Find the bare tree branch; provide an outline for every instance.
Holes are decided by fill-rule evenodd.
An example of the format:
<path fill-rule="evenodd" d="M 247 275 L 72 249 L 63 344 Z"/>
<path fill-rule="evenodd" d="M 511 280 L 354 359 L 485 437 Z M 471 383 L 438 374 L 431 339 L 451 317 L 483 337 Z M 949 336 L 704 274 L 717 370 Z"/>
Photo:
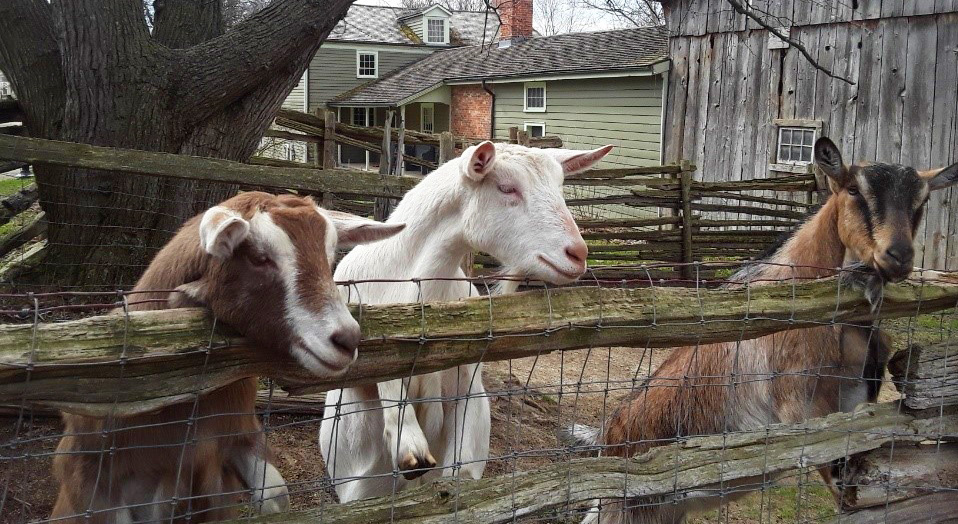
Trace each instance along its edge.
<path fill-rule="evenodd" d="M 185 115 L 191 122 L 200 121 L 222 110 L 278 75 L 297 79 L 302 75 L 308 61 L 352 4 L 353 0 L 284 0 L 275 2 L 221 36 L 182 51 L 176 62 L 176 84 L 180 90 L 180 106 L 192 113 Z"/>
<path fill-rule="evenodd" d="M 780 39 L 788 43 L 799 51 L 813 67 L 830 77 L 845 82 L 850 85 L 855 85 L 855 82 L 847 78 L 835 74 L 829 69 L 823 66 L 813 57 L 802 43 L 784 34 L 780 29 L 776 28 L 769 24 L 755 11 L 745 6 L 738 0 L 726 0 L 738 12 L 751 19 Z"/>
<path fill-rule="evenodd" d="M 660 25 L 664 23 L 662 8 L 657 1 L 649 0 L 579 0 L 583 6 L 606 13 L 630 26 L 637 27 L 644 27 L 652 25 Z"/>

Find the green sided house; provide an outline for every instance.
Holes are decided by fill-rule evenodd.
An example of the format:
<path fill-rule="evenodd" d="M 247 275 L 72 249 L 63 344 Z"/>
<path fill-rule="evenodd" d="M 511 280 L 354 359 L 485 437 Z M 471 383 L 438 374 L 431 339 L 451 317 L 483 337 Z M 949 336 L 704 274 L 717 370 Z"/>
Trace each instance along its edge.
<path fill-rule="evenodd" d="M 423 132 L 451 131 L 454 135 L 472 138 L 507 139 L 512 126 L 526 131 L 532 136 L 560 136 L 565 148 L 586 149 L 612 143 L 616 148 L 603 163 L 603 167 L 655 165 L 662 162 L 662 111 L 669 65 L 667 54 L 668 36 L 664 26 L 540 37 L 532 30 L 532 0 L 516 0 L 502 3 L 498 16 L 474 12 L 451 12 L 440 6 L 409 12 L 388 8 L 353 5 L 346 19 L 317 54 L 304 80 L 287 102 L 289 108 L 313 111 L 322 106 L 334 111 L 340 121 L 360 125 L 383 125 L 389 109 L 395 110 L 396 125 Z M 374 153 L 341 146 L 339 160 L 342 165 L 370 169 L 379 165 Z M 435 152 L 428 147 L 405 152 L 432 160 Z"/>

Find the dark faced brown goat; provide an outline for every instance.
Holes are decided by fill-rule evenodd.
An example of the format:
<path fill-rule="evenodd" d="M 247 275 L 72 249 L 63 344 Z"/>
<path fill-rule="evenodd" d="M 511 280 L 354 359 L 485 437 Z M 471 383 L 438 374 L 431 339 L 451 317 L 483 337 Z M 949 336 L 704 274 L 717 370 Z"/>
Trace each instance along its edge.
<path fill-rule="evenodd" d="M 361 333 L 332 280 L 331 266 L 336 248 L 379 240 L 400 232 L 403 224 L 384 224 L 318 208 L 311 198 L 250 192 L 230 199 L 189 220 L 157 255 L 136 286 L 134 291 L 171 290 L 130 295 L 131 310 L 160 309 L 188 306 L 206 306 L 216 318 L 242 333 L 255 349 L 283 358 L 291 358 L 318 376 L 340 374 L 354 361 Z M 61 487 L 52 518 L 81 523 L 115 523 L 169 521 L 203 522 L 234 517 L 238 496 L 252 492 L 254 506 L 266 513 L 288 508 L 287 488 L 281 475 L 270 462 L 259 420 L 255 417 L 256 378 L 247 378 L 189 401 L 140 415 L 111 419 L 64 414 L 65 432 L 54 461 L 54 471 Z"/>
<path fill-rule="evenodd" d="M 681 437 L 758 429 L 774 423 L 792 423 L 841 411 L 850 411 L 863 402 L 876 400 L 889 352 L 881 334 L 869 327 L 829 326 L 786 331 L 755 339 L 675 349 L 640 390 L 628 397 L 613 413 L 602 432 L 579 426 L 575 431 L 581 441 L 597 440 L 606 455 L 627 457 Z M 836 268 L 860 263 L 873 270 L 877 284 L 905 279 L 913 270 L 913 239 L 930 192 L 958 183 L 958 164 L 924 173 L 905 166 L 880 163 L 846 166 L 833 141 L 823 137 L 814 144 L 816 165 L 828 178 L 833 195 L 765 264 L 758 264 L 732 277 L 733 286 L 752 281 L 753 287 L 770 281 L 834 276 Z M 676 498 L 602 500 L 584 520 L 612 524 L 658 524 L 684 521 L 687 512 L 711 507 L 720 501 L 716 491 L 688 493 Z M 742 480 L 741 485 L 761 486 L 762 478 Z M 828 470 L 821 471 L 828 481 Z"/>

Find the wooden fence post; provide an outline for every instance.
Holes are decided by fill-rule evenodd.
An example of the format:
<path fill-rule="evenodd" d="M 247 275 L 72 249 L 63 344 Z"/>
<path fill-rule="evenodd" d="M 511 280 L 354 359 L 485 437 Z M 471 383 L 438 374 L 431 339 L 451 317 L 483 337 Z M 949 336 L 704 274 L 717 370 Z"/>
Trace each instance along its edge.
<path fill-rule="evenodd" d="M 682 240 L 682 260 L 683 264 L 681 272 L 682 276 L 687 280 L 691 280 L 694 276 L 692 263 L 694 262 L 693 251 L 693 232 L 692 228 L 691 193 L 692 174 L 690 162 L 683 160 L 681 164 L 680 182 L 681 190 L 681 198 L 682 210 L 681 214 Z"/>
<path fill-rule="evenodd" d="M 525 131 L 517 130 L 517 144 L 528 147 L 529 145 L 529 140 L 528 133 Z"/>
<path fill-rule="evenodd" d="M 308 144 L 309 155 L 312 156 L 313 161 L 313 165 L 319 168 L 323 168 L 323 141 L 321 140 L 317 142 Z M 322 118 L 324 109 L 318 107 L 315 111 L 315 116 Z"/>
<path fill-rule="evenodd" d="M 518 142 L 518 127 L 510 127 L 509 130 L 509 142 L 515 144 L 519 143 Z"/>
<path fill-rule="evenodd" d="M 438 161 L 439 166 L 455 157 L 455 143 L 453 134 L 449 131 L 440 133 L 439 156 Z"/>
<path fill-rule="evenodd" d="M 397 141 L 397 149 L 396 160 L 394 164 L 394 170 L 396 175 L 399 176 L 403 174 L 404 166 L 403 156 L 405 144 L 405 108 L 403 107 L 400 113 L 399 122 Z"/>
<path fill-rule="evenodd" d="M 390 176 L 394 173 L 391 168 L 392 163 L 391 136 L 392 131 L 391 122 L 394 114 L 394 110 L 388 110 L 386 119 L 383 129 L 382 151 L 381 149 L 379 172 L 381 176 Z M 374 205 L 374 219 L 378 221 L 385 221 L 388 217 L 392 207 L 392 199 L 382 197 L 376 199 Z M 396 163 L 401 162 L 401 154 L 397 156 Z M 401 147 L 401 137 L 397 146 Z M 400 126 L 400 133 L 402 133 L 402 126 Z"/>
<path fill-rule="evenodd" d="M 326 109 L 324 113 L 323 160 L 322 168 L 327 169 L 335 169 L 337 165 L 336 122 L 335 113 Z"/>

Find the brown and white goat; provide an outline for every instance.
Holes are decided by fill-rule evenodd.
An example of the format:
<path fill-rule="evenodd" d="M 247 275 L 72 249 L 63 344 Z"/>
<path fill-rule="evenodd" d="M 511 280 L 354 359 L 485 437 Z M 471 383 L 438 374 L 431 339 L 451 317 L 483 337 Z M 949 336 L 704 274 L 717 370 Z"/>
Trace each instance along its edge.
<path fill-rule="evenodd" d="M 868 326 L 837 325 L 786 331 L 755 339 L 675 349 L 640 390 L 633 393 L 611 415 L 600 438 L 594 429 L 591 440 L 601 443 L 604 455 L 627 457 L 678 438 L 761 428 L 774 423 L 792 423 L 841 411 L 852 411 L 859 403 L 876 400 L 889 354 L 882 335 Z M 732 286 L 780 280 L 817 278 L 836 274 L 835 268 L 860 263 L 874 271 L 873 284 L 905 279 L 913 270 L 913 239 L 930 192 L 958 183 L 958 164 L 939 170 L 920 173 L 908 166 L 879 164 L 845 166 L 838 148 L 826 137 L 814 144 L 816 164 L 827 175 L 833 195 L 770 259 L 732 277 Z M 709 508 L 719 503 L 718 489 L 651 499 L 637 498 L 604 500 L 589 513 L 584 522 L 644 524 L 682 522 L 688 512 Z M 750 479 L 735 488 L 739 492 L 761 484 L 761 479 Z M 588 428 L 578 427 L 575 435 L 587 443 Z M 830 482 L 830 469 L 822 469 L 823 478 Z"/>
<path fill-rule="evenodd" d="M 243 334 L 257 350 L 294 360 L 317 376 L 341 374 L 354 360 L 361 333 L 333 282 L 331 266 L 337 248 L 384 239 L 399 232 L 404 224 L 385 224 L 321 209 L 310 198 L 250 192 L 232 198 L 188 221 L 156 256 L 135 287 L 135 291 L 168 290 L 130 295 L 130 310 L 163 309 L 190 306 L 207 306 L 215 317 Z M 53 467 L 61 489 L 51 518 L 79 522 L 128 523 L 158 521 L 208 521 L 234 517 L 239 494 L 251 493 L 255 507 L 267 513 L 288 508 L 288 493 L 283 478 L 271 463 L 262 430 L 255 413 L 256 377 L 250 377 L 189 401 L 144 414 L 121 418 L 95 418 L 64 413 L 65 434 L 58 447 Z"/>

